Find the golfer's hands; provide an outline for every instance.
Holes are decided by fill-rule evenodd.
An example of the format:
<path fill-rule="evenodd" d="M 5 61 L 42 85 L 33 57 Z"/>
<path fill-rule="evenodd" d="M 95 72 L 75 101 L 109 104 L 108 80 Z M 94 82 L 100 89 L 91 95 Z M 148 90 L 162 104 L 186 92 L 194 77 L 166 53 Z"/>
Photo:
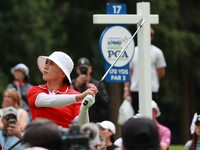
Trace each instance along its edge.
<path fill-rule="evenodd" d="M 19 139 L 22 138 L 22 135 L 19 127 L 15 124 L 10 124 L 11 127 L 7 127 L 7 130 L 9 135 L 13 135 L 19 138 Z"/>
<path fill-rule="evenodd" d="M 93 96 L 94 98 L 95 96 L 96 95 L 98 91 L 96 87 L 94 86 L 92 86 L 92 87 L 88 89 L 82 93 L 78 95 L 76 95 L 76 100 L 77 102 L 82 100 L 89 94 Z"/>
<path fill-rule="evenodd" d="M 89 94 L 83 99 L 81 106 L 81 108 L 80 109 L 84 111 L 87 111 L 88 108 L 92 106 L 95 102 L 95 97 Z"/>

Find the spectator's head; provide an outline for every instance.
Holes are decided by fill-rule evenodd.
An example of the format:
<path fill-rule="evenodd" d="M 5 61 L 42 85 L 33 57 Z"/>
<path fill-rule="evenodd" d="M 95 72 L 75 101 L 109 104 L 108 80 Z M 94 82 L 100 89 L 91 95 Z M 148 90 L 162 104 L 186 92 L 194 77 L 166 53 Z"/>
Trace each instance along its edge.
<path fill-rule="evenodd" d="M 155 123 L 155 122 L 148 118 L 142 117 L 144 118 L 130 118 L 124 125 L 122 131 L 122 136 L 123 144 L 122 148 L 125 150 L 157 150 L 157 149 L 159 145 L 159 135 L 157 127 Z"/>
<path fill-rule="evenodd" d="M 29 144 L 34 147 L 36 146 L 46 148 L 52 150 L 58 150 L 62 149 L 62 135 L 60 130 L 59 130 L 57 125 L 52 121 L 47 119 L 41 118 L 37 118 L 37 119 L 30 123 L 27 127 L 25 131 L 23 142 L 23 144 Z"/>
<path fill-rule="evenodd" d="M 100 130 L 99 134 L 99 138 L 101 139 L 106 138 L 106 139 L 110 139 L 110 140 L 113 144 L 114 140 L 114 135 L 116 132 L 116 128 L 114 124 L 110 121 L 103 121 L 99 123 L 98 122 L 99 128 L 99 132 Z"/>
<path fill-rule="evenodd" d="M 49 56 L 39 56 L 37 60 L 37 63 L 39 68 L 42 73 L 44 73 L 45 68 L 46 64 L 53 62 L 54 63 L 57 65 L 55 69 L 54 67 L 54 70 L 52 70 L 55 74 L 53 75 L 58 75 L 58 73 L 61 73 L 63 80 L 63 82 L 67 84 L 68 86 L 71 85 L 71 79 L 70 75 L 73 69 L 74 65 L 73 61 L 72 60 L 66 53 L 59 51 L 55 51 Z M 44 81 L 48 81 L 49 79 L 50 78 L 43 75 L 43 79 Z M 57 68 L 58 67 L 60 68 Z M 60 72 L 61 71 L 63 72 Z"/>
<path fill-rule="evenodd" d="M 15 124 L 17 121 L 17 110 L 13 107 L 9 106 L 11 107 L 6 107 L 3 112 L 2 118 L 3 128 L 4 132 L 7 132 L 7 126 L 8 128 L 10 123 L 11 123 Z"/>
<path fill-rule="evenodd" d="M 92 71 L 92 67 L 90 62 L 87 58 L 83 57 L 82 57 L 78 59 L 77 64 L 76 70 L 79 75 L 82 74 L 86 74 L 87 76 L 91 74 Z"/>
<path fill-rule="evenodd" d="M 153 99 L 151 103 L 152 107 L 152 111 L 153 119 L 155 119 L 155 118 L 160 116 L 161 114 L 160 110 L 157 104 Z"/>
<path fill-rule="evenodd" d="M 18 91 L 14 88 L 9 88 L 11 89 L 6 89 L 3 94 L 3 100 L 2 107 L 7 107 L 12 106 L 16 108 L 18 108 L 22 106 L 21 96 L 20 95 Z"/>
<path fill-rule="evenodd" d="M 29 76 L 29 68 L 24 64 L 20 63 L 18 64 L 14 67 L 10 68 L 12 69 L 10 70 L 15 79 L 16 80 L 20 82 L 28 82 Z"/>

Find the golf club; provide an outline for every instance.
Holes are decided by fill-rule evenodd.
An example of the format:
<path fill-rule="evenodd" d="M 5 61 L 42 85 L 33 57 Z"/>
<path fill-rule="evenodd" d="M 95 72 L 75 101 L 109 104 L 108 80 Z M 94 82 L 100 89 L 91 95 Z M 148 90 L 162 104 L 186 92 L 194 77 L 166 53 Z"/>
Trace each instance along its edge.
<path fill-rule="evenodd" d="M 121 56 L 122 54 L 130 43 L 131 41 L 135 36 L 138 32 L 145 22 L 145 21 L 146 20 L 142 19 L 137 23 L 139 26 L 136 31 L 125 46 L 121 51 L 120 53 L 113 63 L 109 68 L 101 79 L 97 86 L 97 89 L 99 87 L 109 72 L 116 63 Z M 83 104 L 83 105 L 87 105 L 88 103 L 86 100 Z"/>

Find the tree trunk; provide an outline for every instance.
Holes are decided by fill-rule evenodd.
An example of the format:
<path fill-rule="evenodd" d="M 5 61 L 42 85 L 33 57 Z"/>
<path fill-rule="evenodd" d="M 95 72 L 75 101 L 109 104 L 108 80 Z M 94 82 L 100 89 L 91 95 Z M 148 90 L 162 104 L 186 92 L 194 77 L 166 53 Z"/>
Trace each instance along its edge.
<path fill-rule="evenodd" d="M 121 137 L 121 125 L 120 127 L 117 123 L 118 115 L 118 111 L 120 106 L 122 102 L 122 92 L 121 83 L 109 83 L 109 91 L 110 105 L 109 110 L 110 116 L 110 120 L 115 124 L 116 128 L 116 133 L 114 137 L 115 137 L 116 140 L 118 138 Z M 118 3 L 118 0 L 107 0 L 107 3 Z"/>
<path fill-rule="evenodd" d="M 183 145 L 184 144 L 190 139 L 191 139 L 190 127 L 192 120 L 193 115 L 196 109 L 195 108 L 194 88 L 194 84 L 192 74 L 190 70 L 188 70 L 188 68 L 192 69 L 191 68 L 192 66 L 189 61 L 188 58 L 183 58 L 180 66 L 181 84 L 182 102 L 181 107 L 180 118 L 180 125 L 179 123 L 180 129 L 180 141 Z M 189 66 L 191 67 L 187 67 L 188 66 Z"/>
<path fill-rule="evenodd" d="M 111 123 L 112 122 L 115 124 L 116 128 L 116 133 L 114 137 L 115 137 L 116 140 L 117 138 L 121 137 L 121 125 L 120 127 L 117 123 L 118 115 L 118 111 L 120 106 L 122 102 L 122 84 L 120 83 L 111 83 L 107 84 L 109 85 L 109 94 L 110 102 L 109 111 Z"/>

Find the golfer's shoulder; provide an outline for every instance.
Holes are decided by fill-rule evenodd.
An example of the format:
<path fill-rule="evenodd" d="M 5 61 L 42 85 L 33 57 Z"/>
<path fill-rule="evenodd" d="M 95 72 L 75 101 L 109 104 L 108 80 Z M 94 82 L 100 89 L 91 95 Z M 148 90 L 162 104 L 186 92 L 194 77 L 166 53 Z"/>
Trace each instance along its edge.
<path fill-rule="evenodd" d="M 44 89 L 39 86 L 32 86 L 28 89 L 27 94 L 27 95 L 33 92 L 39 91 L 38 92 L 43 90 Z"/>
<path fill-rule="evenodd" d="M 77 91 L 72 88 L 69 88 L 65 94 L 81 94 L 81 93 Z"/>

